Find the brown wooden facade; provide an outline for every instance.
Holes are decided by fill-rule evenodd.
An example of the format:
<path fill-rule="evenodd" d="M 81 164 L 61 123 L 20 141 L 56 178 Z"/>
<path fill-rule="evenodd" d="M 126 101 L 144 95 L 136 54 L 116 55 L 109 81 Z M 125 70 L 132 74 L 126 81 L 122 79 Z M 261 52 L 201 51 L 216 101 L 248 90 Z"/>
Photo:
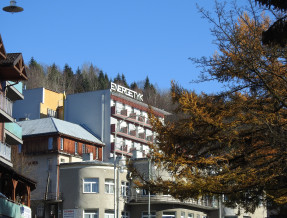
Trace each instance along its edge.
<path fill-rule="evenodd" d="M 23 137 L 22 152 L 27 155 L 45 154 L 52 153 L 60 153 L 69 155 L 74 156 L 81 156 L 85 153 L 93 153 L 93 159 L 102 161 L 102 145 L 91 143 L 92 142 L 82 140 L 65 135 L 60 134 L 56 134 L 44 135 L 31 136 Z M 52 145 L 53 146 L 49 147 L 49 140 L 52 141 Z M 63 141 L 63 149 L 61 149 L 61 144 Z M 76 142 L 78 146 L 75 146 Z M 75 149 L 77 147 L 77 152 Z"/>

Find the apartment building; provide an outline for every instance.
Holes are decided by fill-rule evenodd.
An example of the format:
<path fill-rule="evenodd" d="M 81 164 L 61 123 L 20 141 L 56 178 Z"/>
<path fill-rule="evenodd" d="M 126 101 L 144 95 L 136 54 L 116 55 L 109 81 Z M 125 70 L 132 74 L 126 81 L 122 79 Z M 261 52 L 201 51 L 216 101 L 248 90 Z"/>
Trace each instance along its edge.
<path fill-rule="evenodd" d="M 0 34 L 0 217 L 19 217 L 25 215 L 27 217 L 31 217 L 30 201 L 31 192 L 36 188 L 36 182 L 32 180 L 25 175 L 21 174 L 14 169 L 12 161 L 13 155 L 13 151 L 17 145 L 22 143 L 22 129 L 15 121 L 12 115 L 13 102 L 17 100 L 23 99 L 22 88 L 22 83 L 19 81 L 27 80 L 27 78 L 23 58 L 21 53 L 6 53 L 6 51 Z"/>
<path fill-rule="evenodd" d="M 62 217 L 81 218 L 114 218 L 115 212 L 119 215 L 115 217 L 132 217 L 126 209 L 126 203 L 128 198 L 129 186 L 127 178 L 127 171 L 124 169 L 117 169 L 117 179 L 114 178 L 114 166 L 112 163 L 108 163 L 96 161 L 88 161 L 69 163 L 64 163 L 60 165 L 60 188 L 64 198 L 63 203 L 63 208 Z M 73 176 L 73 180 L 69 179 Z M 115 200 L 115 194 L 117 197 Z"/>
<path fill-rule="evenodd" d="M 36 89 L 23 90 L 23 94 L 25 97 L 25 99 L 21 101 L 16 101 L 14 106 L 15 110 L 13 111 L 13 115 L 17 121 L 26 120 L 41 119 L 39 118 L 54 117 L 60 119 L 64 119 L 64 105 L 65 93 L 60 93 L 44 88 L 34 88 Z"/>
<path fill-rule="evenodd" d="M 114 155 L 138 158 L 146 157 L 149 152 L 149 148 L 148 144 L 154 141 L 155 136 L 148 118 L 149 106 L 142 102 L 142 95 L 136 92 L 119 85 L 111 83 L 111 89 L 75 94 L 71 95 L 67 95 L 65 102 L 65 120 L 83 125 L 100 138 L 105 144 L 103 160 L 108 162 Z M 152 107 L 153 113 L 163 121 L 165 116 L 170 114 L 169 113 L 158 108 Z"/>
<path fill-rule="evenodd" d="M 83 160 L 83 156 L 88 156 L 93 160 L 102 161 L 102 152 L 104 144 L 97 138 L 85 129 L 82 126 L 58 119 L 50 117 L 51 118 L 45 118 L 18 122 L 23 130 L 23 145 L 19 147 L 19 152 L 25 155 L 26 165 L 30 166 L 30 170 L 26 174 L 35 179 L 38 183 L 37 189 L 31 194 L 31 206 L 33 209 L 33 217 L 58 217 L 58 212 L 61 211 L 61 207 L 63 199 L 63 195 L 59 189 L 59 179 L 60 175 L 59 170 L 59 165 L 63 163 L 78 162 Z M 68 178 L 71 181 L 75 178 L 72 176 Z"/>

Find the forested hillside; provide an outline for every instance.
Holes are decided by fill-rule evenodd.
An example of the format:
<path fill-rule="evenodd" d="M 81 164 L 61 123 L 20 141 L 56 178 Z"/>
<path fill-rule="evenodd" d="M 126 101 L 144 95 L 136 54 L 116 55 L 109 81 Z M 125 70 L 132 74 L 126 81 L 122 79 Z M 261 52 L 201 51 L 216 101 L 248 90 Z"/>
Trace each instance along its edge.
<path fill-rule="evenodd" d="M 109 78 L 109 76 L 93 64 L 85 64 L 74 72 L 70 66 L 66 64 L 63 69 L 59 69 L 55 63 L 50 66 L 45 66 L 39 63 L 32 57 L 27 67 L 28 81 L 25 82 L 26 89 L 30 89 L 42 87 L 58 92 L 65 92 L 67 94 L 71 94 L 92 91 L 106 89 L 110 89 L 110 81 L 121 85 L 143 94 L 144 98 L 144 102 L 153 106 L 169 111 L 171 111 L 172 103 L 171 105 L 170 90 L 161 90 L 151 83 L 150 82 L 148 76 L 141 81 L 134 82 L 130 84 L 127 83 L 126 78 L 124 74 L 119 74 L 114 78 Z"/>

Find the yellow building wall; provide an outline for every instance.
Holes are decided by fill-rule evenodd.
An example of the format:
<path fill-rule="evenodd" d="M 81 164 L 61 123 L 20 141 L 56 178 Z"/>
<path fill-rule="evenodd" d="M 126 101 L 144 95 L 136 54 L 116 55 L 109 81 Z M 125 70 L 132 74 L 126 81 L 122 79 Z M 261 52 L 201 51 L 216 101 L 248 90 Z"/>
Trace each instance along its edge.
<path fill-rule="evenodd" d="M 65 94 L 56 92 L 46 89 L 44 89 L 43 97 L 44 101 L 44 102 L 40 104 L 40 116 L 41 118 L 48 117 L 48 109 L 52 110 L 57 112 L 59 116 L 54 116 L 62 119 L 63 119 L 63 112 L 62 114 L 64 103 L 64 98 Z"/>

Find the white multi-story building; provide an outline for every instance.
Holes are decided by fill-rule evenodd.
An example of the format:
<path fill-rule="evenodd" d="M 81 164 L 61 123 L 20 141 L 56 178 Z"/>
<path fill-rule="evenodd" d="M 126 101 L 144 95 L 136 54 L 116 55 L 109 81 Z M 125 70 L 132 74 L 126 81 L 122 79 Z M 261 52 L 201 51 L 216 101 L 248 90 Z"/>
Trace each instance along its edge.
<path fill-rule="evenodd" d="M 149 152 L 149 148 L 148 144 L 154 140 L 154 134 L 148 118 L 149 106 L 141 101 L 141 95 L 133 91 L 113 83 L 110 90 L 104 90 L 68 95 L 65 101 L 64 108 L 64 119 L 71 122 L 80 124 L 97 136 L 98 136 L 105 145 L 103 157 L 104 161 L 108 161 L 114 154 L 137 158 L 144 158 Z M 158 117 L 163 120 L 165 115 L 169 115 L 169 113 L 163 110 L 153 107 L 152 106 L 153 113 Z"/>

